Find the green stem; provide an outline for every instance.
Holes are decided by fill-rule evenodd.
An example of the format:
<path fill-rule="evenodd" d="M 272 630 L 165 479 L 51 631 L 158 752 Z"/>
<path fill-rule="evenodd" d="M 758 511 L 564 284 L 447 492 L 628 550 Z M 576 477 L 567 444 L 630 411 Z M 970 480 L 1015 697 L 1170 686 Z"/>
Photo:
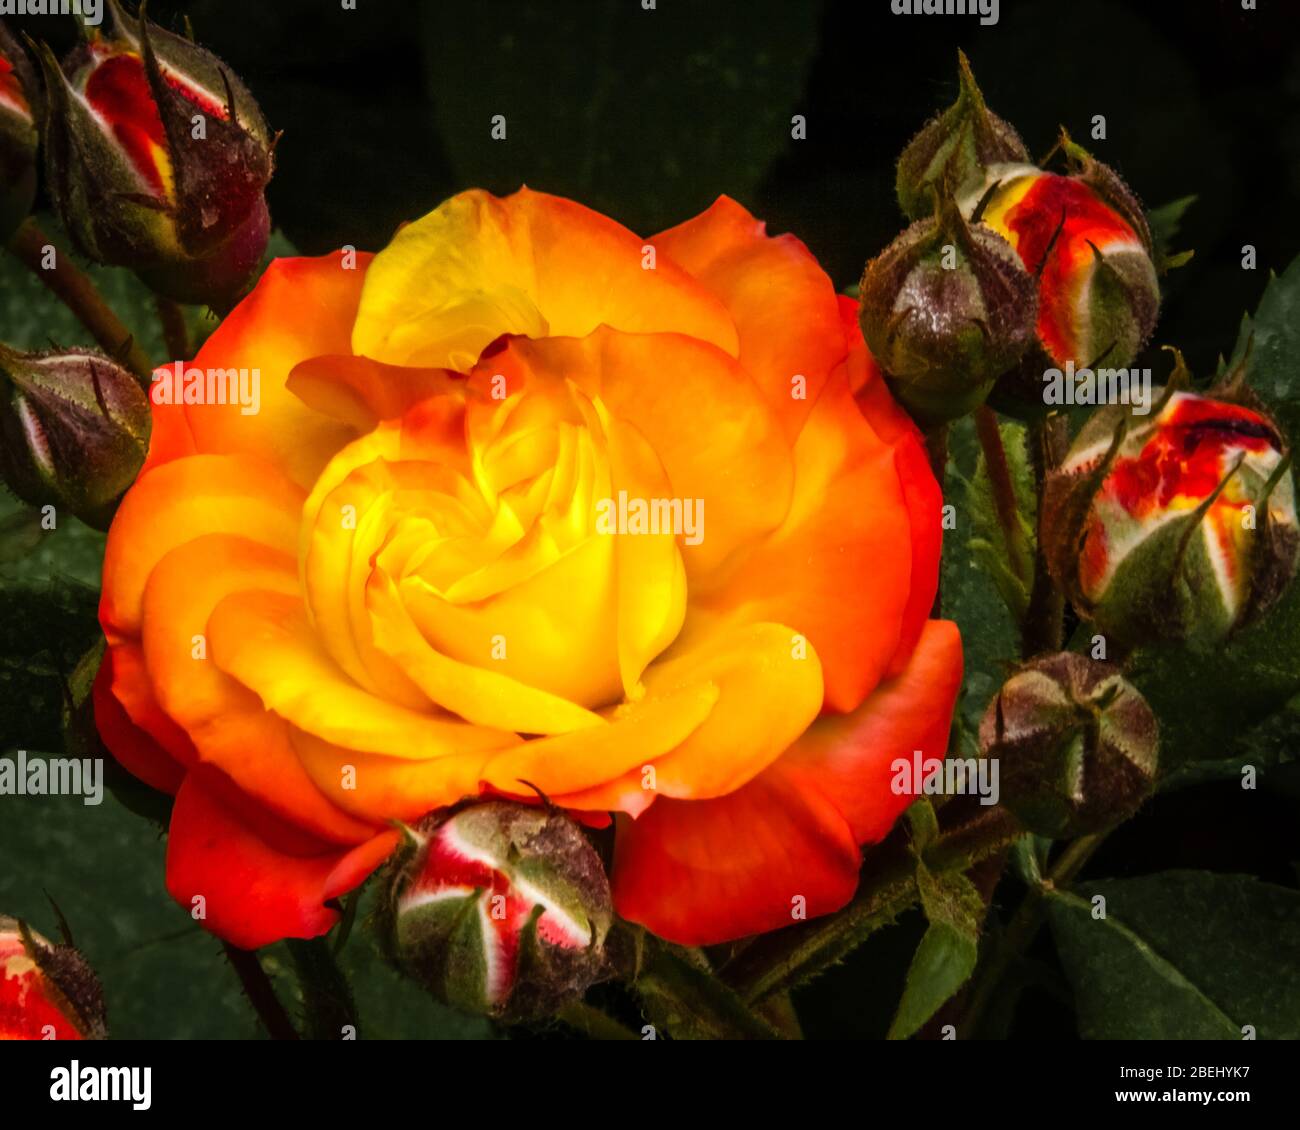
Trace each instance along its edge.
<path fill-rule="evenodd" d="M 751 1006 L 805 982 L 843 958 L 874 931 L 890 924 L 919 900 L 915 881 L 916 861 L 904 836 L 895 836 L 871 849 L 859 881 L 859 891 L 848 905 L 833 915 L 764 935 L 735 957 L 722 971 L 723 977 Z M 933 869 L 965 868 L 997 854 L 1023 833 L 1019 825 L 1007 811 L 995 807 L 940 835 L 925 851 L 926 864 Z"/>
<path fill-rule="evenodd" d="M 1014 962 L 1020 959 L 1032 943 L 1042 923 L 1043 900 L 1054 888 L 1068 886 L 1110 833 L 1102 832 L 1077 838 L 1065 848 L 1043 882 L 1028 891 L 972 989 L 961 1027 L 969 1038 L 976 1034 L 984 1014 L 1003 978 Z"/>
<path fill-rule="evenodd" d="M 238 948 L 228 943 L 223 943 L 225 955 L 239 978 L 245 994 L 271 1038 L 277 1040 L 298 1040 L 299 1036 L 277 996 L 255 952 Z"/>
<path fill-rule="evenodd" d="M 1031 582 L 1032 564 L 1019 513 L 1019 504 L 996 413 L 983 404 L 976 411 L 974 416 L 977 435 L 980 443 L 989 480 L 997 519 L 1002 532 L 1008 559 L 1017 576 L 1027 588 Z"/>
<path fill-rule="evenodd" d="M 1064 596 L 1051 577 L 1039 537 L 1035 553 L 1034 576 L 1029 605 L 1022 628 L 1022 656 L 1026 659 L 1041 653 L 1059 651 L 1063 645 L 1064 617 Z M 1045 422 L 1035 425 L 1030 434 L 1030 452 L 1036 480 L 1040 515 L 1042 510 L 1043 486 L 1047 474 L 1059 464 L 1068 435 L 1066 422 L 1063 417 L 1051 416 Z"/>
<path fill-rule="evenodd" d="M 634 985 L 650 1022 L 678 1039 L 779 1039 L 782 1035 L 772 1024 L 752 1011 L 737 993 L 714 974 L 681 956 L 671 946 L 647 936 L 644 963 Z"/>
<path fill-rule="evenodd" d="M 190 340 L 183 307 L 171 300 L 157 295 L 155 303 L 167 350 L 171 360 L 190 361 Z"/>
<path fill-rule="evenodd" d="M 45 248 L 51 245 L 48 237 L 30 217 L 11 239 L 7 249 L 29 269 L 79 320 L 105 352 L 122 362 L 146 382 L 150 379 L 153 367 L 148 356 L 107 304 L 89 277 L 79 269 L 66 252 L 56 250 L 54 267 L 44 267 Z"/>
<path fill-rule="evenodd" d="M 353 1039 L 359 1035 L 355 1004 L 348 982 L 336 962 L 329 941 L 323 937 L 308 940 L 288 939 L 286 944 L 298 975 L 303 998 L 307 1037 L 314 1040 L 341 1040 L 349 1030 Z"/>
<path fill-rule="evenodd" d="M 558 1013 L 558 1018 L 590 1039 L 622 1041 L 639 1040 L 640 1036 L 624 1025 L 593 1006 L 578 1000 L 566 1006 Z"/>

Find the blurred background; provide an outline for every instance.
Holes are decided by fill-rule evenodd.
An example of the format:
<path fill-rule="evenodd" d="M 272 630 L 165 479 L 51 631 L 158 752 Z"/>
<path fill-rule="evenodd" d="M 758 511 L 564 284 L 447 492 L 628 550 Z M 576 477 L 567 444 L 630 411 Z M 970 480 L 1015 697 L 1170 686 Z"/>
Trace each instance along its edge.
<path fill-rule="evenodd" d="M 1256 307 L 1269 277 L 1300 253 L 1300 3 L 1263 0 L 1250 12 L 1237 0 L 1002 0 L 999 23 L 984 28 L 974 16 L 894 16 L 887 0 L 663 0 L 648 12 L 639 0 L 458 0 L 359 0 L 353 11 L 334 0 L 154 0 L 150 17 L 178 31 L 188 16 L 197 38 L 240 73 L 282 139 L 269 195 L 274 222 L 292 246 L 313 255 L 347 244 L 378 250 L 398 227 L 466 186 L 508 193 L 521 184 L 578 198 L 647 236 L 693 215 L 723 192 L 736 197 L 777 232 L 793 231 L 809 245 L 842 290 L 904 225 L 893 193 L 894 161 L 912 134 L 956 96 L 956 49 L 966 50 L 991 107 L 1018 127 L 1032 154 L 1046 154 L 1061 124 L 1126 178 L 1149 208 L 1195 194 L 1173 248 L 1196 250 L 1191 265 L 1172 273 L 1156 338 L 1146 360 L 1159 378 L 1169 368 L 1154 346 L 1178 344 L 1199 375 L 1232 350 L 1243 313 Z M 64 797 L 50 801 L 43 827 L 0 825 L 0 909 L 47 918 L 41 886 L 55 879 L 69 920 L 101 939 L 121 1035 L 254 1035 L 256 1030 L 211 940 L 188 926 L 162 890 L 158 830 L 131 812 L 86 810 Z M 1113 877 L 1174 867 L 1247 872 L 1294 887 L 1294 794 L 1249 799 L 1231 781 L 1195 785 L 1160 797 L 1108 841 L 1092 872 Z M 802 993 L 798 1002 L 809 1035 L 883 1035 L 923 922 L 915 912 Z M 445 1015 L 367 965 L 389 1007 L 378 1010 L 375 1035 L 489 1035 L 487 1026 Z M 1070 1038 L 1075 1024 L 1059 978 L 1047 969 L 1004 1020 L 1008 1035 Z M 93 584 L 99 545 L 90 542 L 44 565 Z M 28 16 L 13 23 L 64 48 L 74 41 L 72 21 Z M 58 731 L 32 733 L 34 709 L 27 701 L 21 733 L 0 734 L 0 746 L 55 747 Z M 21 620 L 26 604 L 13 604 L 0 649 L 50 629 Z M 93 613 L 93 596 L 70 589 L 68 617 Z M 0 689 L 33 675 L 0 662 Z M 22 692 L 58 702 L 56 680 Z M 1257 248 L 1258 270 L 1241 269 L 1244 244 Z M 491 139 L 492 116 L 505 115 L 506 140 Z M 791 138 L 792 115 L 805 116 L 806 139 Z M 1105 115 L 1106 139 L 1092 140 L 1092 118 Z M 48 661 L 54 675 L 78 653 Z"/>

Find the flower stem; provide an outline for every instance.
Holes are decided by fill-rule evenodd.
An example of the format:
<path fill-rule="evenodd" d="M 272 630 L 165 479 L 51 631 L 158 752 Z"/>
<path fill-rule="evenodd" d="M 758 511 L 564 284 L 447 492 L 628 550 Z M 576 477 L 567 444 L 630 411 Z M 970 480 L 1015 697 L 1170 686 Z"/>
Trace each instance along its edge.
<path fill-rule="evenodd" d="M 345 1030 L 350 1028 L 353 1039 L 357 1037 L 358 1022 L 352 992 L 335 959 L 330 943 L 324 937 L 308 940 L 288 939 L 286 943 L 297 972 L 303 998 L 308 1038 L 315 1040 L 339 1040 L 345 1038 Z"/>
<path fill-rule="evenodd" d="M 916 861 L 904 836 L 896 835 L 871 849 L 859 880 L 859 891 L 846 907 L 832 915 L 762 936 L 739 954 L 722 971 L 722 976 L 750 1005 L 756 1004 L 807 981 L 846 956 L 874 931 L 890 924 L 917 902 Z M 934 870 L 965 868 L 997 854 L 1023 833 L 1019 823 L 1006 810 L 996 807 L 940 835 L 925 851 L 926 865 Z"/>
<path fill-rule="evenodd" d="M 1022 628 L 1022 656 L 1026 659 L 1041 653 L 1059 651 L 1063 642 L 1064 620 L 1064 596 L 1051 577 L 1039 537 L 1035 553 L 1034 576 L 1029 605 Z M 1047 474 L 1059 464 L 1068 435 L 1065 418 L 1051 415 L 1044 423 L 1033 426 L 1030 437 L 1030 452 L 1037 485 L 1040 517 L 1043 503 L 1043 487 Z"/>
<path fill-rule="evenodd" d="M 679 1039 L 781 1039 L 781 1033 L 767 1020 L 751 1010 L 737 992 L 718 977 L 659 940 L 647 937 L 645 961 L 634 984 L 650 1022 Z"/>
<path fill-rule="evenodd" d="M 608 1040 L 621 1041 L 640 1040 L 639 1036 L 629 1028 L 597 1008 L 582 1001 L 576 1001 L 564 1007 L 557 1016 L 560 1020 L 593 1040 Z"/>
<path fill-rule="evenodd" d="M 1071 842 L 1062 852 L 1048 875 L 1041 884 L 1030 888 L 991 955 L 987 964 L 973 987 L 961 1026 L 968 1039 L 975 1035 L 989 1003 L 1011 965 L 1023 955 L 1035 938 L 1042 923 L 1042 906 L 1044 898 L 1056 887 L 1068 885 L 1100 846 L 1109 831 L 1081 837 Z"/>
<path fill-rule="evenodd" d="M 241 949 L 228 943 L 222 943 L 226 956 L 239 978 L 245 994 L 271 1038 L 278 1040 L 298 1040 L 299 1036 L 289 1019 L 254 951 Z"/>
<path fill-rule="evenodd" d="M 164 337 L 165 344 L 171 360 L 190 361 L 190 340 L 184 312 L 181 306 L 172 300 L 158 296 L 155 303 Z"/>
<path fill-rule="evenodd" d="M 50 240 L 33 219 L 28 218 L 8 244 L 9 251 L 29 268 L 35 275 L 82 323 L 103 350 L 126 365 L 145 382 L 150 378 L 152 367 L 148 356 L 107 304 L 89 277 L 79 269 L 66 252 L 56 251 L 53 267 L 46 268 L 43 263 L 46 247 L 51 245 Z"/>
<path fill-rule="evenodd" d="M 998 422 L 997 414 L 989 407 L 982 405 L 975 412 L 975 424 L 991 489 L 997 519 L 1002 532 L 1009 563 L 1020 581 L 1028 588 L 1032 581 L 1033 567 L 1019 513 L 1019 504 Z"/>

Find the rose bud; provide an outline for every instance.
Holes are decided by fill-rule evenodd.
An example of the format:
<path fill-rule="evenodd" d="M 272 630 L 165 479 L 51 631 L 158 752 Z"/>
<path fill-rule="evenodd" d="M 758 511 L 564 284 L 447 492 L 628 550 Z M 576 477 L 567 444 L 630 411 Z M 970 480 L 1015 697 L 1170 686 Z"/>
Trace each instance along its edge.
<path fill-rule="evenodd" d="M 962 208 L 969 214 L 983 205 L 979 218 L 1009 241 L 1038 282 L 1038 338 L 1044 354 L 1056 368 L 1072 361 L 1077 369 L 1101 364 L 1118 369 L 1129 365 L 1146 342 L 1156 322 L 1160 300 L 1151 235 L 1140 204 L 1118 175 L 1066 138 L 1061 141 L 1072 167 L 1071 175 L 1059 175 L 1026 165 L 995 166 L 986 171 L 985 182 L 962 196 Z M 1038 366 L 1036 392 L 1040 403 L 1042 366 Z"/>
<path fill-rule="evenodd" d="M 611 889 L 597 853 L 573 821 L 561 813 L 515 803 L 495 801 L 429 815 L 411 831 L 405 857 L 395 864 L 388 903 L 392 921 L 392 942 L 398 963 L 440 999 L 462 1010 L 514 1021 L 552 1015 L 562 1004 L 578 997 L 605 972 L 604 941 L 612 920 Z"/>
<path fill-rule="evenodd" d="M 933 213 L 938 194 L 946 189 L 957 194 L 983 181 L 988 166 L 1010 163 L 1027 163 L 1030 158 L 1018 134 L 1010 124 L 988 110 L 964 52 L 959 51 L 959 93 L 956 102 L 946 111 L 929 122 L 906 147 L 898 163 L 896 189 L 901 208 L 910 220 L 919 220 Z"/>
<path fill-rule="evenodd" d="M 96 261 L 130 267 L 159 294 L 177 301 L 228 309 L 244 293 L 266 250 L 270 225 L 264 192 L 273 170 L 273 140 L 257 105 L 243 84 L 211 53 L 156 26 L 127 17 L 114 0 L 109 0 L 106 24 L 59 66 L 47 49 L 41 53 L 47 80 L 47 175 L 56 208 L 80 251 Z"/>
<path fill-rule="evenodd" d="M 860 322 L 868 347 L 887 374 L 893 391 L 918 420 L 926 423 L 956 418 L 982 403 L 996 379 L 1019 361 L 1034 341 L 1035 283 L 1004 238 L 981 224 L 968 224 L 951 199 L 940 205 L 936 217 L 913 224 L 867 266 L 860 285 Z"/>
<path fill-rule="evenodd" d="M 28 504 L 64 507 L 90 525 L 106 529 L 117 499 L 135 479 L 147 452 L 150 426 L 149 400 L 132 374 L 103 355 L 88 351 L 21 354 L 0 345 L 0 473 L 16 495 Z"/>
<path fill-rule="evenodd" d="M 1157 769 L 1158 722 L 1143 696 L 1123 678 L 1117 666 L 1065 652 L 1032 659 L 1005 682 L 982 718 L 979 735 L 983 756 L 998 760 L 1003 801 L 1032 833 L 1057 838 L 1088 834 L 1114 825 L 1130 817 L 1150 794 Z"/>
<path fill-rule="evenodd" d="M 1114 405 L 1098 410 L 1081 431 L 1066 458 L 1047 479 L 1039 533 L 1051 570 L 1082 615 L 1125 647 L 1160 639 L 1186 641 L 1199 649 L 1217 645 L 1275 601 L 1295 574 L 1300 543 L 1289 455 L 1284 458 L 1284 442 L 1273 421 L 1257 408 L 1176 390 L 1160 398 L 1152 419 L 1133 426 L 1128 407 Z"/>
<path fill-rule="evenodd" d="M 36 162 L 39 137 L 36 124 L 39 111 L 37 81 L 26 55 L 9 33 L 4 24 L 0 22 L 0 244 L 7 242 L 30 211 L 36 192 Z"/>
<path fill-rule="evenodd" d="M 102 991 L 99 980 L 76 949 L 69 945 L 54 945 L 15 920 L 0 915 L 0 1040 L 74 1040 L 106 1038 L 106 1026 Z"/>

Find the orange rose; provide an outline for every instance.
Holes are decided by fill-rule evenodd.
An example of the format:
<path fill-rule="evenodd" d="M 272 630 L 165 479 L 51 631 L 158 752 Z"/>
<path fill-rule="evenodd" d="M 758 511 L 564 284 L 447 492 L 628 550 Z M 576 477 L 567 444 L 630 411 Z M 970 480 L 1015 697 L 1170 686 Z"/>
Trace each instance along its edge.
<path fill-rule="evenodd" d="M 890 761 L 918 750 L 942 757 L 962 663 L 955 625 L 927 620 L 938 577 L 940 496 L 917 432 L 891 400 L 857 330 L 856 312 L 794 237 L 774 237 L 731 199 L 648 241 L 572 202 L 524 190 L 504 199 L 467 191 L 403 230 L 378 257 L 279 260 L 204 346 L 195 368 L 260 370 L 260 412 L 232 404 L 155 404 L 151 455 L 109 532 L 100 617 L 111 648 L 96 687 L 97 720 L 111 750 L 141 779 L 176 794 L 167 853 L 168 889 L 185 907 L 203 907 L 207 928 L 242 947 L 325 932 L 338 917 L 330 901 L 354 887 L 392 850 L 391 824 L 481 793 L 551 801 L 593 826 L 619 820 L 611 883 L 618 911 L 681 943 L 714 943 L 838 909 L 855 890 L 862 845 L 882 838 L 911 799 L 890 791 Z"/>

